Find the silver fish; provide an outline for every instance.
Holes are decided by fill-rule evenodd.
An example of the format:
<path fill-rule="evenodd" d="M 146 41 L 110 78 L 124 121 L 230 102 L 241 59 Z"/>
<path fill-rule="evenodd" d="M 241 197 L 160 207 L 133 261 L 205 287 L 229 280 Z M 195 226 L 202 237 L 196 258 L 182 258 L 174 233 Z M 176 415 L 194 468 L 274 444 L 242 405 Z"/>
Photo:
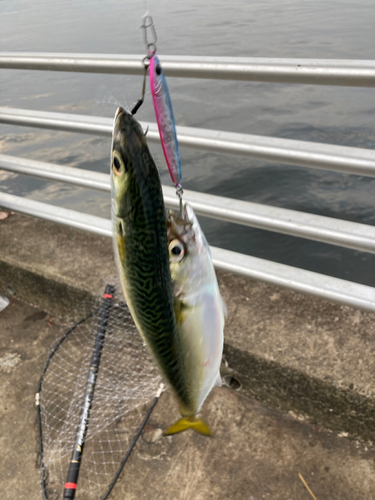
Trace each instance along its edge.
<path fill-rule="evenodd" d="M 192 403 L 190 408 L 184 409 L 185 413 L 195 416 L 200 410 L 206 398 L 214 386 L 221 386 L 220 366 L 222 357 L 224 334 L 223 334 L 226 312 L 226 307 L 220 293 L 208 243 L 191 206 L 185 203 L 182 216 L 178 213 L 169 210 L 168 217 L 168 234 L 170 265 L 173 289 L 177 329 L 184 358 L 185 369 L 189 382 Z M 170 434 L 184 430 L 191 422 L 183 418 L 168 429 L 165 433 Z"/>

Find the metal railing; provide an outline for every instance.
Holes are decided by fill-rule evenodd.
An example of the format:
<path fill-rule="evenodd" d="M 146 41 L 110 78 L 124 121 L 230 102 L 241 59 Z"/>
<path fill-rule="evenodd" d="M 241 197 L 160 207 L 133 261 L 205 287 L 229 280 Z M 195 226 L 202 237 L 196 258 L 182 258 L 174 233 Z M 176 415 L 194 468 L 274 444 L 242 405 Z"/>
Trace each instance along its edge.
<path fill-rule="evenodd" d="M 212 78 L 330 85 L 375 86 L 375 61 L 333 61 L 313 60 L 230 58 L 200 58 L 163 56 L 163 67 L 168 75 L 198 78 Z M 176 127 L 180 145 L 204 150 L 248 156 L 306 167 L 324 169 L 365 176 L 375 177 L 375 152 L 370 150 L 332 145 L 184 127 Z M 274 207 L 189 191 L 185 191 L 184 199 L 190 202 L 198 214 L 223 220 L 363 251 L 375 253 L 375 227 Z M 215 267 L 295 290 L 375 312 L 375 289 L 370 287 L 217 248 L 212 248 Z M 88 55 L 80 54 L 0 54 L 0 68 L 132 74 L 142 74 L 141 56 Z M 112 133 L 112 119 L 79 115 L 33 111 L 0 107 L 0 123 L 28 126 L 108 136 Z M 0 169 L 104 191 L 110 191 L 109 175 L 4 155 L 0 155 Z M 112 236 L 110 220 L 84 214 L 7 194 L 0 192 L 0 206 L 106 236 Z M 162 186 L 167 207 L 177 207 L 178 202 L 173 188 Z M 154 142 L 160 141 L 156 123 L 141 123 L 149 129 L 147 140 Z"/>
<path fill-rule="evenodd" d="M 287 83 L 375 87 L 375 61 L 361 60 L 356 61 L 350 60 L 285 59 L 265 58 L 249 58 L 170 56 L 163 56 L 163 69 L 167 76 L 197 78 Z M 81 72 L 115 74 L 143 74 L 144 70 L 142 62 L 144 55 L 71 54 L 61 53 L 0 53 L 0 68 L 15 69 L 62 71 L 69 72 Z"/>
<path fill-rule="evenodd" d="M 342 304 L 360 308 L 368 311 L 375 312 L 375 288 L 350 282 L 309 271 L 222 249 L 210 246 L 214 264 L 217 269 L 231 272 L 307 294 L 330 300 Z M 68 209 L 3 193 L 0 193 L 0 205 L 15 211 L 54 222 L 108 237 L 112 237 L 111 221 L 100 217 L 84 214 Z"/>
<path fill-rule="evenodd" d="M 181 146 L 228 154 L 234 154 L 287 164 L 312 168 L 336 171 L 343 173 L 375 177 L 375 151 L 366 149 L 309 142 L 219 131 L 177 126 L 178 141 Z M 63 131 L 77 132 L 111 137 L 114 119 L 90 116 L 50 112 L 42 112 L 30 110 L 0 107 L 0 123 L 19 125 Z M 147 140 L 151 142 L 160 142 L 156 123 L 140 122 L 144 129 L 148 128 Z"/>
<path fill-rule="evenodd" d="M 184 200 L 190 203 L 197 214 L 225 221 L 244 225 L 336 245 L 357 250 L 375 253 L 375 227 L 357 223 L 265 205 L 191 191 L 184 189 Z M 68 183 L 81 187 L 94 189 L 110 193 L 110 179 L 108 174 L 101 173 L 0 154 L 0 169 L 41 178 L 46 180 L 63 182 Z M 173 187 L 163 186 L 163 192 L 166 206 L 177 209 L 179 203 Z"/>

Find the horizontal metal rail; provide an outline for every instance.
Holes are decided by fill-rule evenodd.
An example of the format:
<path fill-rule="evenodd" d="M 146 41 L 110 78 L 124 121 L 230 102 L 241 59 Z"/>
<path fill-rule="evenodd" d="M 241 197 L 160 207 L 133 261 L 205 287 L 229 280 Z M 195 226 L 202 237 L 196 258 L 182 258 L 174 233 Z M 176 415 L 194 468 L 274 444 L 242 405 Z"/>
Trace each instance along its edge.
<path fill-rule="evenodd" d="M 38 177 L 46 180 L 62 182 L 85 188 L 93 189 L 106 192 L 110 192 L 111 188 L 109 175 L 107 174 L 81 169 L 23 158 L 0 154 L 0 170 L 4 170 L 15 173 Z"/>
<path fill-rule="evenodd" d="M 211 79 L 274 82 L 285 83 L 375 87 L 375 61 L 367 60 L 343 60 L 291 59 L 226 57 L 162 56 L 162 62 L 165 73 L 169 76 Z M 0 68 L 15 69 L 79 72 L 141 75 L 143 71 L 143 55 L 43 53 L 11 53 L 1 52 L 0 57 Z"/>
<path fill-rule="evenodd" d="M 245 134 L 241 134 L 187 127 L 177 127 L 178 140 L 180 145 L 192 148 L 221 153 L 242 155 L 280 163 L 318 169 L 330 170 L 350 174 L 375 177 L 375 151 L 366 149 L 309 142 Z M 38 111 L 0 107 L 0 123 L 26 126 L 107 136 L 111 136 L 113 127 L 113 119 L 92 116 Z M 160 139 L 156 123 L 140 122 L 144 129 L 148 128 L 147 139 L 151 142 L 159 142 Z"/>
<path fill-rule="evenodd" d="M 223 197 L 185 190 L 184 195 L 184 200 L 190 203 L 197 214 L 225 221 L 290 235 L 336 245 L 361 251 L 375 253 L 375 227 L 347 221 L 275 207 Z M 39 177 L 47 180 L 63 182 L 86 188 L 95 189 L 106 192 L 110 192 L 110 175 L 86 170 L 0 154 L 0 169 L 27 175 Z M 165 202 L 168 207 L 177 209 L 179 203 L 173 187 L 163 186 L 163 190 Z"/>
<path fill-rule="evenodd" d="M 47 204 L 0 192 L 0 206 L 9 210 L 13 211 L 65 225 L 78 229 L 94 233 L 100 235 L 111 237 L 112 232 L 110 220 L 78 212 L 68 209 Z"/>
<path fill-rule="evenodd" d="M 363 309 L 375 313 L 375 288 L 358 284 L 281 264 L 217 248 L 211 247 L 214 265 L 218 269 L 224 270 L 283 287 L 299 292 L 304 293 L 333 301 L 345 305 Z M 0 193 L 0 206 L 14 211 L 48 220 L 79 229 L 110 237 L 112 236 L 111 220 L 85 214 L 8 194 Z"/>

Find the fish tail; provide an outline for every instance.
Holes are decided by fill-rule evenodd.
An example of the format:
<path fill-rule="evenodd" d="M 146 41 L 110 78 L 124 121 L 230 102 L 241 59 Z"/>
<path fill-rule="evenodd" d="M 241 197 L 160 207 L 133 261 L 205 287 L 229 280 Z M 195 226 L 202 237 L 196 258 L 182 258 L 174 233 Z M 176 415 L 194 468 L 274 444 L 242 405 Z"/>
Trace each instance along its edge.
<path fill-rule="evenodd" d="M 199 417 L 193 417 L 184 417 L 178 420 L 168 428 L 163 431 L 163 435 L 170 435 L 182 432 L 190 428 L 197 432 L 206 436 L 211 436 L 211 431 L 208 425 Z"/>

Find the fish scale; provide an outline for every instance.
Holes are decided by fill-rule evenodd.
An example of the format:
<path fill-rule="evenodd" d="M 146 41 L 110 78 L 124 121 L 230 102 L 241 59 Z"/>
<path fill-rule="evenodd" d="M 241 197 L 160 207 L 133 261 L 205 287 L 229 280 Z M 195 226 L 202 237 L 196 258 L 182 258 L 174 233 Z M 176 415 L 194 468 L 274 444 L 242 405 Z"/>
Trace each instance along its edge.
<path fill-rule="evenodd" d="M 112 208 L 113 228 L 115 236 L 115 254 L 126 300 L 139 331 L 183 405 L 188 408 L 193 406 L 190 390 L 181 353 L 179 338 L 176 329 L 169 263 L 165 210 L 160 181 L 156 167 L 147 146 L 142 129 L 132 116 L 121 109 L 116 112 L 112 149 L 124 163 L 124 174 L 115 173 L 114 161 L 111 163 L 112 197 L 114 201 Z"/>

